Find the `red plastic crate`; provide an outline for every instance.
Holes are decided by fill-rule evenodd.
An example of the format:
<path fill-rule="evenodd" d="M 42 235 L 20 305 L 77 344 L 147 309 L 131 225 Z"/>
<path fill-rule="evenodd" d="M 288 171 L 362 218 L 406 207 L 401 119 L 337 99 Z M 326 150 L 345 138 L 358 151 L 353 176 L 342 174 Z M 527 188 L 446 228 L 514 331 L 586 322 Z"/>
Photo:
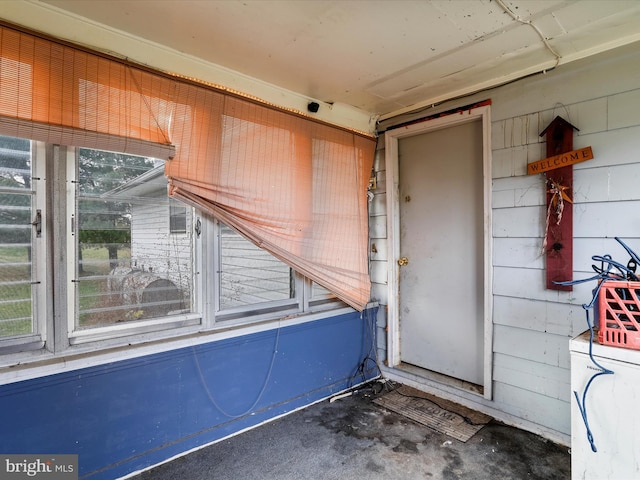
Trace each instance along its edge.
<path fill-rule="evenodd" d="M 614 281 L 604 281 L 599 292 L 597 316 L 598 320 L 598 340 L 600 344 L 640 350 L 640 282 Z"/>

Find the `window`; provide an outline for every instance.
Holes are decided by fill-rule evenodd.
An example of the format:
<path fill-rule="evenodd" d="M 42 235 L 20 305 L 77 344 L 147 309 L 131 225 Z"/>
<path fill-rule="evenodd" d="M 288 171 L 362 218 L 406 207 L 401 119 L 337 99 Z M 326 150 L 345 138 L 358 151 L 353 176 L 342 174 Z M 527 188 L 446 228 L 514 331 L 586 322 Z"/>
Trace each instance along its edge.
<path fill-rule="evenodd" d="M 335 295 L 304 277 L 221 222 L 200 214 L 191 207 L 168 197 L 163 161 L 149 157 L 90 149 L 49 145 L 45 143 L 9 137 L 0 137 L 0 353 L 15 353 L 30 350 L 43 350 L 58 354 L 87 344 L 92 350 L 198 331 L 240 325 L 325 309 L 346 307 Z"/>
<path fill-rule="evenodd" d="M 186 206 L 178 201 L 173 199 L 169 199 L 169 221 L 170 223 L 169 227 L 170 233 L 175 234 L 181 234 L 186 233 L 187 229 L 187 210 Z"/>
<path fill-rule="evenodd" d="M 283 262 L 253 244 L 232 229 L 221 222 L 216 222 L 216 257 L 214 261 L 216 273 L 215 284 L 217 321 L 224 322 L 235 320 L 243 322 L 265 318 L 270 316 L 312 311 L 329 308 L 340 308 L 345 306 L 335 295 L 299 274 Z"/>
<path fill-rule="evenodd" d="M 76 309 L 74 331 L 97 328 L 103 326 L 148 319 L 158 319 L 192 312 L 193 268 L 192 239 L 172 236 L 166 226 L 171 214 L 171 203 L 167 195 L 167 181 L 163 174 L 163 162 L 150 158 L 79 148 L 77 158 L 77 176 L 76 187 L 77 209 L 74 229 Z M 187 208 L 182 204 L 184 229 L 186 233 Z"/>
<path fill-rule="evenodd" d="M 223 318 L 233 318 L 241 315 L 248 310 L 261 311 L 282 310 L 292 306 L 297 311 L 298 305 L 296 297 L 296 274 L 291 268 L 265 251 L 257 247 L 227 226 L 221 223 L 217 223 L 218 230 L 217 267 L 218 275 L 217 302 L 218 310 Z"/>
<path fill-rule="evenodd" d="M 45 348 L 50 351 L 63 351 L 75 344 L 121 338 L 201 324 L 201 310 L 196 302 L 196 239 L 188 235 L 193 215 L 192 209 L 181 204 L 184 235 L 176 236 L 169 233 L 170 207 L 162 161 L 153 158 L 87 149 L 48 145 L 44 143 L 9 137 L 0 137 L 0 352 L 7 353 Z"/>
<path fill-rule="evenodd" d="M 28 344 L 34 341 L 41 345 L 41 330 L 33 301 L 37 297 L 38 283 L 42 281 L 36 268 L 39 252 L 35 245 L 35 240 L 42 236 L 42 212 L 36 197 L 37 186 L 34 177 L 35 163 L 31 149 L 31 143 L 26 140 L 0 136 L 0 345 Z"/>
<path fill-rule="evenodd" d="M 167 160 L 165 167 L 173 197 L 219 218 L 297 270 L 325 285 L 331 285 L 342 299 L 359 310 L 369 301 L 371 284 L 368 271 L 367 208 L 365 192 L 375 152 L 375 137 L 319 122 L 217 87 L 142 68 L 123 60 L 3 25 L 0 29 L 0 134 L 59 145 L 59 153 L 51 153 L 52 145 L 43 145 L 49 155 L 65 155 L 80 146 Z M 40 177 L 47 178 L 47 204 L 55 205 L 45 218 L 56 231 L 48 240 L 52 244 L 71 233 L 50 220 L 69 204 L 60 201 L 65 189 L 55 187 L 71 177 L 48 160 L 46 168 L 57 174 Z M 190 226 L 182 221 L 182 210 L 170 207 L 166 221 L 170 235 L 190 237 Z M 307 311 L 306 289 L 299 289 L 297 278 L 295 294 L 301 309 Z M 60 277 L 53 286 L 56 297 L 69 289 L 58 288 Z M 76 280 L 75 276 L 56 267 L 56 273 Z M 64 309 L 74 305 L 75 299 L 67 297 Z M 56 327 L 56 339 L 67 337 Z M 125 234 L 124 224 L 114 228 Z M 206 304 L 215 304 L 207 295 Z M 66 213 L 60 219 L 69 222 Z"/>

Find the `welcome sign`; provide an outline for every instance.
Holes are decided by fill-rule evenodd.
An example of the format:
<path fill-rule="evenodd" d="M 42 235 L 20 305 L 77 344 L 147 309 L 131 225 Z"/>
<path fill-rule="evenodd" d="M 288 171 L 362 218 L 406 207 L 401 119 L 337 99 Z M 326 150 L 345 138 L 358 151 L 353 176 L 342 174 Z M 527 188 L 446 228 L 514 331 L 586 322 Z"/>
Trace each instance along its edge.
<path fill-rule="evenodd" d="M 540 173 L 586 161 L 594 158 L 591 146 L 589 146 L 584 148 L 567 152 L 540 160 L 540 161 L 530 163 L 527 167 L 529 175 Z"/>

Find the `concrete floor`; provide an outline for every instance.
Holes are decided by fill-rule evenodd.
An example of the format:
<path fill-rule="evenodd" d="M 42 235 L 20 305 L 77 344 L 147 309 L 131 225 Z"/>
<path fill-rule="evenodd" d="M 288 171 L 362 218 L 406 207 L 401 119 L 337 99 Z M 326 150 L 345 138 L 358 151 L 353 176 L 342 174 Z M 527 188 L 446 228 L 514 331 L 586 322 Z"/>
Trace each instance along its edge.
<path fill-rule="evenodd" d="M 377 389 L 369 388 L 354 395 L 332 402 L 324 401 L 249 431 L 212 445 L 133 477 L 137 480 L 329 480 L 411 480 L 415 479 L 448 480 L 507 480 L 540 479 L 557 480 L 570 479 L 570 455 L 567 447 L 558 445 L 530 433 L 492 421 L 465 443 L 456 440 L 372 403 Z"/>

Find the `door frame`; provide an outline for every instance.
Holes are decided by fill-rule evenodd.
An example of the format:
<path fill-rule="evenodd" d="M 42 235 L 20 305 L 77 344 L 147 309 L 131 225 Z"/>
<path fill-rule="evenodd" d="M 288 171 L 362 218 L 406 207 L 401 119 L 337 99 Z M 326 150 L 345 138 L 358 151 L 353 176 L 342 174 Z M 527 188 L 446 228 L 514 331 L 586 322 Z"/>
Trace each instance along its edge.
<path fill-rule="evenodd" d="M 400 139 L 451 127 L 480 119 L 482 123 L 483 188 L 484 192 L 483 211 L 484 267 L 484 290 L 483 294 L 484 306 L 484 338 L 483 397 L 490 400 L 492 396 L 492 356 L 493 352 L 492 289 L 492 234 L 491 211 L 491 158 L 490 105 L 485 105 L 463 110 L 448 115 L 385 131 L 385 155 L 387 206 L 387 233 L 389 249 L 388 264 L 388 294 L 387 353 L 388 367 L 395 368 L 401 365 L 400 338 L 400 281 L 400 268 L 397 261 L 400 257 L 400 218 L 398 160 L 398 144 Z"/>

